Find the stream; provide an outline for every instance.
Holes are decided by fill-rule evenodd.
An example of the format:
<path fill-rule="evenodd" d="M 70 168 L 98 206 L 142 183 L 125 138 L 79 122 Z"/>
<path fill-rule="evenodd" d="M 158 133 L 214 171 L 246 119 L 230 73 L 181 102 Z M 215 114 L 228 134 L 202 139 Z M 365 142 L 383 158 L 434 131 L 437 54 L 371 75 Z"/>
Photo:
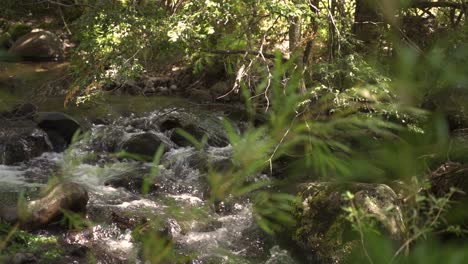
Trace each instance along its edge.
<path fill-rule="evenodd" d="M 228 204 L 214 203 L 209 199 L 210 187 L 207 181 L 207 170 L 208 164 L 221 168 L 229 166 L 232 149 L 223 128 L 224 120 L 232 120 L 236 111 L 228 108 L 199 106 L 179 98 L 124 96 L 110 96 L 105 99 L 105 104 L 90 104 L 81 108 L 71 107 L 63 109 L 63 97 L 52 97 L 45 101 L 35 103 L 41 111 L 53 111 L 66 112 L 81 123 L 86 133 L 63 152 L 47 152 L 28 160 L 8 165 L 0 165 L 0 200 L 4 203 L 15 203 L 21 194 L 32 200 L 39 190 L 55 179 L 67 180 L 82 184 L 88 190 L 89 198 L 86 214 L 82 220 L 93 223 L 86 228 L 70 229 L 54 226 L 33 231 L 35 235 L 57 241 L 47 250 L 60 252 L 60 256 L 54 261 L 35 259 L 40 263 L 142 263 L 142 256 L 146 254 L 157 254 L 159 243 L 155 243 L 153 252 L 144 249 L 146 244 L 135 238 L 135 233 L 155 232 L 156 242 L 162 237 L 169 240 L 173 244 L 175 258 L 183 259 L 173 263 L 263 263 L 267 264 L 282 263 L 298 263 L 291 257 L 291 253 L 262 231 L 255 223 L 251 203 L 248 198 L 239 198 Z M 0 74 L 0 85 L 8 84 L 11 78 L 20 79 L 23 74 L 34 77 L 21 84 L 24 88 L 16 90 L 9 87 L 0 87 L 0 104 L 7 108 L 19 100 L 27 100 L 32 97 L 21 97 L 27 85 L 38 84 L 37 74 L 49 74 L 47 69 L 56 69 L 57 64 L 47 66 L 39 65 L 39 71 L 32 64 L 22 68 L 17 64 L 7 65 L 3 64 L 0 69 L 8 69 L 8 73 Z M 147 138 L 154 139 L 166 148 L 159 163 L 118 155 L 119 151 L 132 148 L 131 141 L 138 148 L 145 148 Z M 208 146 L 198 150 L 177 134 L 176 128 L 183 125 L 192 133 L 204 133 L 208 135 Z M 145 179 L 155 177 L 148 187 L 148 194 L 142 194 Z M 265 179 L 266 175 L 255 175 L 252 180 Z M 156 232 L 146 227 L 157 222 Z M 143 142 L 134 143 L 143 137 Z M 29 67 L 31 72 L 23 72 Z M 11 72 L 15 68 L 22 71 Z"/>

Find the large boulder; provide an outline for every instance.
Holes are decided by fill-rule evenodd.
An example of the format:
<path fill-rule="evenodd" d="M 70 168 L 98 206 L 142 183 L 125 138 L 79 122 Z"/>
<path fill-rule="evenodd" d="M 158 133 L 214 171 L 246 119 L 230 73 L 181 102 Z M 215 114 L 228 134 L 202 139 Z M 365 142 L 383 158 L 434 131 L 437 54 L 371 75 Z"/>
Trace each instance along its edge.
<path fill-rule="evenodd" d="M 9 50 L 9 53 L 14 56 L 26 59 L 37 60 L 45 60 L 58 59 L 63 57 L 62 44 L 58 37 L 54 34 L 48 31 L 37 31 L 26 34 L 15 41 Z"/>
<path fill-rule="evenodd" d="M 16 163 L 25 161 L 38 156 L 45 152 L 50 151 L 52 147 L 49 142 L 48 135 L 43 130 L 30 126 L 17 126 L 19 127 L 8 128 L 10 127 L 0 128 L 0 164 L 5 164 L 10 165 Z"/>
<path fill-rule="evenodd" d="M 315 262 L 322 263 L 342 263 L 355 246 L 359 235 L 354 231 L 346 217 L 348 213 L 343 209 L 352 205 L 370 215 L 382 230 L 396 240 L 401 239 L 405 231 L 404 223 L 397 196 L 391 188 L 383 184 L 372 184 L 354 183 L 348 184 L 323 182 L 305 184 L 301 187 L 300 198 L 302 202 L 298 207 L 297 218 L 298 224 L 294 238 L 300 247 L 307 253 L 309 258 Z M 349 191 L 352 195 L 352 199 L 346 198 L 344 194 Z"/>
<path fill-rule="evenodd" d="M 47 132 L 48 135 L 55 151 L 59 152 L 64 150 L 72 141 L 74 134 L 80 129 L 80 125 L 76 120 L 69 116 L 63 113 L 57 112 L 38 112 L 35 119 L 37 126 Z"/>

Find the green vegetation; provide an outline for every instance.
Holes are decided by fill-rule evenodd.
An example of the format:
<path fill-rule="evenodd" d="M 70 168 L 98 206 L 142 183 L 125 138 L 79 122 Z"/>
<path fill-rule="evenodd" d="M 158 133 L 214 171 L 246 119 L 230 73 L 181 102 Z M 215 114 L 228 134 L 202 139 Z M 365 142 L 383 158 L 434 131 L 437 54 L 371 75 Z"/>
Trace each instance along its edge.
<path fill-rule="evenodd" d="M 295 245 L 303 255 L 297 258 L 305 263 L 441 263 L 462 263 L 467 253 L 467 186 L 464 172 L 468 155 L 467 129 L 468 125 L 468 25 L 466 18 L 468 3 L 463 0 L 429 1 L 357 0 L 350 1 L 324 0 L 177 0 L 70 0 L 42 1 L 25 0 L 20 4 L 7 0 L 0 14 L 0 60 L 3 49 L 35 27 L 59 32 L 61 38 L 76 45 L 66 53 L 70 63 L 66 77 L 70 80 L 62 97 L 65 106 L 103 109 L 113 104 L 105 97 L 114 90 L 127 94 L 148 95 L 146 88 L 137 88 L 157 79 L 166 90 L 175 90 L 165 95 L 186 97 L 190 100 L 207 93 L 201 101 L 210 104 L 219 102 L 242 107 L 245 124 L 241 130 L 233 122 L 225 121 L 224 125 L 232 150 L 231 165 L 221 169 L 210 163 L 199 171 L 206 172 L 209 205 L 178 207 L 172 199 L 155 200 L 167 206 L 163 213 L 179 221 L 183 232 L 188 232 L 191 221 L 213 221 L 209 211 L 212 204 L 232 204 L 242 198 L 252 203 L 252 213 L 256 223 L 268 236 Z M 182 263 L 197 256 L 197 251 L 180 257 L 156 216 L 133 229 L 133 237 L 142 245 L 139 255 L 150 263 Z M 25 247 L 42 259 L 53 259 L 61 252 L 55 251 L 40 252 L 43 245 L 57 242 L 14 229 L 14 235 L 3 225 L 0 231 L 6 242 L 0 245 L 1 254 L 12 254 Z M 153 159 L 120 152 L 112 158 L 153 161 L 151 172 L 143 178 L 139 194 L 149 198 L 160 173 L 160 162 L 166 150 L 161 144 Z M 175 132 L 200 151 L 208 149 L 209 139 L 176 127 Z M 63 170 L 71 171 L 84 161 L 79 153 L 67 153 Z M 334 183 L 315 191 L 302 187 L 313 182 Z M 0 90 L 0 110 L 7 99 L 11 94 Z M 244 263 L 232 256 L 222 263 Z M 458 166 L 447 175 L 444 165 Z M 384 195 L 381 188 L 392 191 Z M 0 73 L 0 85 L 5 80 Z"/>
<path fill-rule="evenodd" d="M 12 227 L 7 224 L 2 223 L 0 227 L 0 234 L 2 238 L 2 244 L 0 245 L 2 252 L 0 259 L 3 262 L 8 262 L 9 256 L 14 255 L 17 253 L 26 254 L 33 254 L 39 257 L 42 263 L 53 262 L 60 258 L 63 253 L 61 250 L 56 248 L 58 241 L 58 237 L 49 235 L 49 236 L 31 234 L 27 232 L 19 230 L 17 226 Z"/>

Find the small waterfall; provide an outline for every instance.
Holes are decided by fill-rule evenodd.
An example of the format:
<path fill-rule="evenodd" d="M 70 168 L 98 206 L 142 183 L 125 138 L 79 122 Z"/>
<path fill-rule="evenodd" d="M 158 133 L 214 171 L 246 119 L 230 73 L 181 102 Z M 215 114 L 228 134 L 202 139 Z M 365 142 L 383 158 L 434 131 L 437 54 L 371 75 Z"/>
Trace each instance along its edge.
<path fill-rule="evenodd" d="M 73 144 L 63 153 L 55 153 L 47 152 L 40 156 L 13 166 L 0 165 L 0 189 L 5 186 L 19 188 L 44 186 L 50 176 L 68 179 L 83 184 L 88 189 L 90 198 L 87 208 L 87 221 L 93 222 L 92 227 L 79 231 L 63 231 L 64 245 L 84 247 L 104 263 L 141 263 L 140 244 L 131 234 L 136 228 L 154 222 L 161 223 L 161 232 L 172 241 L 176 253 L 185 256 L 195 256 L 190 263 L 228 263 L 229 259 L 244 259 L 246 263 L 293 263 L 287 252 L 274 245 L 254 222 L 251 204 L 248 199 L 236 201 L 228 212 L 218 213 L 208 199 L 210 188 L 206 178 L 208 164 L 221 168 L 231 166 L 232 149 L 223 130 L 222 117 L 214 113 L 195 114 L 179 109 L 170 108 L 140 116 L 119 117 L 108 124 L 93 125 L 81 139 Z M 140 160 L 131 156 L 117 155 L 123 148 L 124 143 L 136 136 L 146 133 L 152 133 L 141 146 L 156 143 L 165 145 L 166 150 L 159 164 L 154 164 L 146 159 Z M 186 144 L 179 137 L 177 142 L 173 141 L 176 129 L 180 126 L 199 136 L 206 132 L 209 138 L 207 146 L 201 150 Z M 142 194 L 142 189 L 150 178 L 147 194 Z M 278 262 L 277 259 L 286 259 L 291 262 Z M 0 144 L 1 160 L 4 155 Z"/>

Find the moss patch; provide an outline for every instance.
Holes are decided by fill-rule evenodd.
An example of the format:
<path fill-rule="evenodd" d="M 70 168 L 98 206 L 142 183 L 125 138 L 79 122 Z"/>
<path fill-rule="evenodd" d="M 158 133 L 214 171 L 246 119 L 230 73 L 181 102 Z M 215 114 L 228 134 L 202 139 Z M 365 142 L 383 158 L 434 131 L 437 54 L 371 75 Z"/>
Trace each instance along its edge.
<path fill-rule="evenodd" d="M 20 230 L 15 230 L 12 226 L 2 223 L 0 226 L 0 234 L 1 238 L 0 241 L 4 241 L 4 248 L 0 249 L 0 260 L 5 260 L 6 262 L 1 263 L 8 263 L 8 260 L 17 253 L 31 253 L 38 261 L 38 263 L 57 263 L 64 253 L 58 243 L 58 237 L 54 236 L 46 236 L 33 234 Z"/>

